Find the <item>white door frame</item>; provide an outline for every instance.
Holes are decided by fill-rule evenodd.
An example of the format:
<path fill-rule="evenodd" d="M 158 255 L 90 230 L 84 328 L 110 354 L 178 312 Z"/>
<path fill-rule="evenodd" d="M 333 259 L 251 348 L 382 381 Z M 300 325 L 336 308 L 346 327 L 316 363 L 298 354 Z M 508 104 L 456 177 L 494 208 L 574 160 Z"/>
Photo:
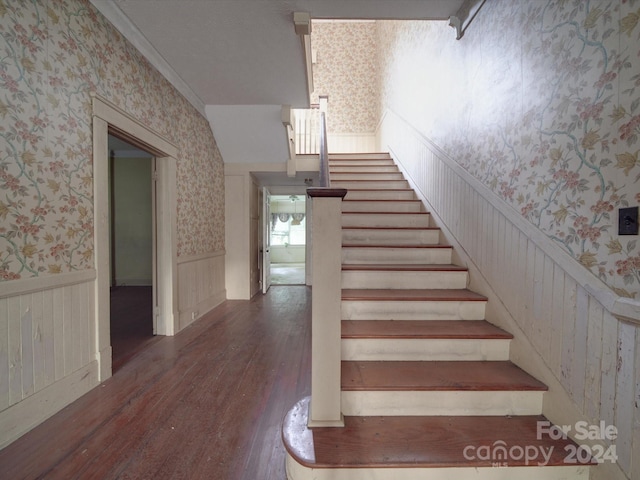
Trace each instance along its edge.
<path fill-rule="evenodd" d="M 260 207 L 262 210 L 262 262 L 262 270 L 261 275 L 262 293 L 266 294 L 271 285 L 271 262 L 270 258 L 271 238 L 271 218 L 270 199 L 271 195 L 267 187 L 262 187 L 262 204 Z"/>
<path fill-rule="evenodd" d="M 144 149 L 156 156 L 156 231 L 157 303 L 154 313 L 154 332 L 159 335 L 173 335 L 177 330 L 177 240 L 176 161 L 178 148 L 165 138 L 153 131 L 119 108 L 101 97 L 94 95 L 92 104 L 93 108 L 94 227 L 94 253 L 97 275 L 95 285 L 95 349 L 99 368 L 100 382 L 110 377 L 112 356 L 110 337 L 109 215 L 108 194 L 108 134 L 112 132 L 133 145 Z"/>

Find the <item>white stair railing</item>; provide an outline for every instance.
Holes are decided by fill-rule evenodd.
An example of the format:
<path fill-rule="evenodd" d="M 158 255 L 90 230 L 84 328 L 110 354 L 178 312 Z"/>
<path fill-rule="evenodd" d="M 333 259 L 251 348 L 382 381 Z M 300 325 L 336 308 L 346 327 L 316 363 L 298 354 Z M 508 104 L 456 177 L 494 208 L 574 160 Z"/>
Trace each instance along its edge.
<path fill-rule="evenodd" d="M 295 123 L 295 136 L 296 154 L 319 154 L 320 148 L 320 111 L 317 105 L 313 105 L 310 109 L 294 109 Z"/>
<path fill-rule="evenodd" d="M 326 142 L 326 117 L 324 127 L 321 127 L 320 113 L 327 113 L 328 101 L 328 96 L 319 96 L 319 104 L 312 104 L 309 109 L 294 109 L 295 125 L 294 129 L 295 133 L 296 154 L 311 154 L 316 155 L 320 153 L 321 145 L 321 138 L 320 133 L 323 128 Z"/>

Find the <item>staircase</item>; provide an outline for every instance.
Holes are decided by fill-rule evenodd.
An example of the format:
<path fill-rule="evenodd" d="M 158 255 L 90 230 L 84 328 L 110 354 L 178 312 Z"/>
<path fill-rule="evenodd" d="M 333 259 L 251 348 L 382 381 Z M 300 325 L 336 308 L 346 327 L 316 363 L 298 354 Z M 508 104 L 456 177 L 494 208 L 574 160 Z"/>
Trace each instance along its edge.
<path fill-rule="evenodd" d="M 430 216 L 390 157 L 386 154 L 330 155 L 331 187 L 349 189 L 342 205 L 342 323 L 341 404 L 345 427 L 307 428 L 308 398 L 303 399 L 288 412 L 283 425 L 283 438 L 287 452 L 287 472 L 289 480 L 423 479 L 427 480 L 504 479 L 556 480 L 589 478 L 589 466 L 564 462 L 574 444 L 570 439 L 554 440 L 539 431 L 539 422 L 547 422 L 541 413 L 546 386 L 509 361 L 510 334 L 485 321 L 486 298 L 467 289 L 468 271 L 452 263 L 452 247 L 442 244 L 439 230 L 431 226 Z"/>

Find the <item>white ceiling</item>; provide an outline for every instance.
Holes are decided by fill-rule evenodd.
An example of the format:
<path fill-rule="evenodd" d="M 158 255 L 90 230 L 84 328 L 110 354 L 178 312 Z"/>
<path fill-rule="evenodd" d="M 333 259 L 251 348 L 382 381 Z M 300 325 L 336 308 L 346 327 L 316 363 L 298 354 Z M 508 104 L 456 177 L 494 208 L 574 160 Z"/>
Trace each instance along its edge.
<path fill-rule="evenodd" d="M 287 154 L 283 128 L 277 115 L 266 116 L 264 108 L 259 111 L 266 130 L 280 128 L 284 140 L 274 142 L 270 149 L 259 146 L 237 148 L 243 124 L 223 125 L 219 119 L 229 114 L 231 106 L 245 106 L 234 115 L 239 118 L 251 115 L 247 108 L 268 105 L 278 109 L 283 105 L 305 107 L 309 104 L 302 44 L 294 29 L 293 12 L 309 12 L 312 19 L 447 19 L 459 10 L 465 0 L 90 0 L 128 40 L 132 42 L 149 60 L 210 122 L 225 162 L 255 162 L 256 158 L 247 158 L 247 152 L 260 152 L 261 161 L 284 161 Z M 231 128 L 237 131 L 229 135 Z"/>

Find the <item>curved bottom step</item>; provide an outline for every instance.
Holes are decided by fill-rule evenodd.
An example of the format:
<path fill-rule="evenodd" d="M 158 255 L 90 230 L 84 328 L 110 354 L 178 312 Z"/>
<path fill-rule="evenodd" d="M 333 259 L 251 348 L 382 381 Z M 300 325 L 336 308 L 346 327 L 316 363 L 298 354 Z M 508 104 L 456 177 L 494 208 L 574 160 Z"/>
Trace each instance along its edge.
<path fill-rule="evenodd" d="M 307 428 L 308 396 L 299 402 L 288 412 L 283 424 L 283 439 L 287 453 L 287 473 L 289 480 L 315 479 L 320 480 L 346 480 L 375 479 L 412 480 L 416 479 L 437 480 L 505 480 L 509 479 L 536 480 L 589 479 L 589 464 L 565 464 L 569 450 L 577 446 L 569 439 L 554 440 L 543 434 L 538 436 L 538 422 L 548 422 L 544 416 L 485 417 L 451 416 L 398 417 L 345 417 L 345 428 Z"/>
<path fill-rule="evenodd" d="M 563 467 L 513 467 L 509 468 L 489 467 L 476 468 L 472 467 L 459 467 L 442 469 L 428 468 L 382 468 L 375 470 L 368 468 L 313 468 L 302 466 L 287 453 L 286 460 L 286 468 L 287 480 L 429 480 L 572 480 L 589 480 L 589 468 L 581 466 Z M 542 475 L 541 469 L 545 469 Z"/>

